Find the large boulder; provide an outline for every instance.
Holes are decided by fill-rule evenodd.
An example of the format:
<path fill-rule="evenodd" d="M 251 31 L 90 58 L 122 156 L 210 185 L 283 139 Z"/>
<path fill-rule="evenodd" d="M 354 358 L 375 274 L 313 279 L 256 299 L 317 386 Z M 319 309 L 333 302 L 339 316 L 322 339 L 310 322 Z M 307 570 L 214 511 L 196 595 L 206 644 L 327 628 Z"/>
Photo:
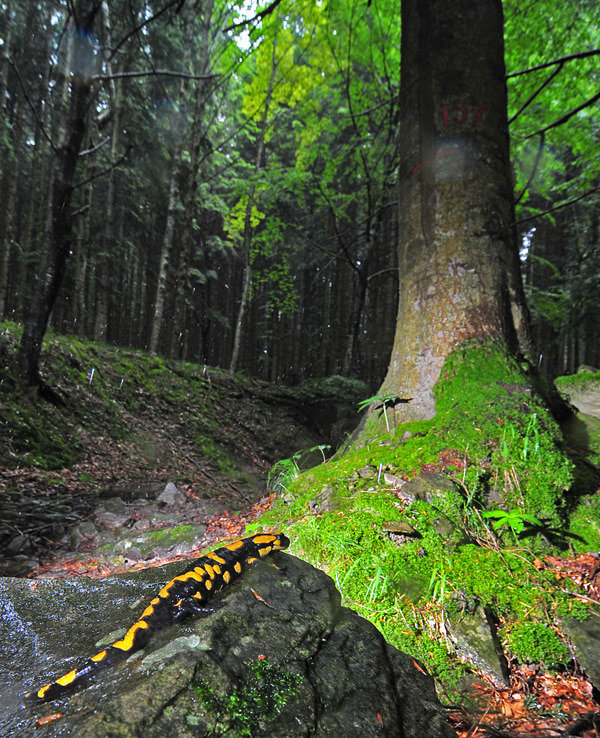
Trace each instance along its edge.
<path fill-rule="evenodd" d="M 121 665 L 102 672 L 86 688 L 54 703 L 23 706 L 22 695 L 58 677 L 114 639 L 137 618 L 158 587 L 181 569 L 181 564 L 98 580 L 83 579 L 30 581 L 14 579 L 0 579 L 0 637 L 4 652 L 0 665 L 0 736 L 33 736 L 35 721 L 55 712 L 63 715 L 43 728 L 44 736 L 77 736 L 81 738 L 134 737 L 147 738 L 220 736 L 348 738 L 383 736 L 402 738 L 451 738 L 455 736 L 437 699 L 432 679 L 414 665 L 413 659 L 387 644 L 375 627 L 344 606 L 332 580 L 321 571 L 292 556 L 278 552 L 253 566 L 236 584 L 222 591 L 225 606 L 205 618 L 192 618 L 159 632 L 146 647 Z"/>

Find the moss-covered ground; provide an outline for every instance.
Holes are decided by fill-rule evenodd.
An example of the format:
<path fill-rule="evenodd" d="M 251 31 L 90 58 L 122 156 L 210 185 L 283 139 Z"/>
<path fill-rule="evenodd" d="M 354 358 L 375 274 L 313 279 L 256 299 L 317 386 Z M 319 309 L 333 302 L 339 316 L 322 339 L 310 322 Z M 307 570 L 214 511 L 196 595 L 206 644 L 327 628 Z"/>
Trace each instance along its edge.
<path fill-rule="evenodd" d="M 380 411 L 368 415 L 362 432 L 344 453 L 286 483 L 280 477 L 277 484 L 286 490 L 275 506 L 255 526 L 281 526 L 292 540 L 292 551 L 330 573 L 348 604 L 374 623 L 391 643 L 421 660 L 446 685 L 456 684 L 463 670 L 455 654 L 448 628 L 478 604 L 493 612 L 500 625 L 499 634 L 507 655 L 523 663 L 535 662 L 556 669 L 571 658 L 557 626 L 560 615 L 585 616 L 587 603 L 544 562 L 544 556 L 600 549 L 598 496 L 582 457 L 590 448 L 566 449 L 562 431 L 549 412 L 527 364 L 511 359 L 498 346 L 466 347 L 448 358 L 435 390 L 437 413 L 432 420 L 393 426 L 393 413 L 388 416 L 388 433 Z M 440 474 L 454 483 L 427 501 L 403 495 L 403 483 L 424 472 Z"/>

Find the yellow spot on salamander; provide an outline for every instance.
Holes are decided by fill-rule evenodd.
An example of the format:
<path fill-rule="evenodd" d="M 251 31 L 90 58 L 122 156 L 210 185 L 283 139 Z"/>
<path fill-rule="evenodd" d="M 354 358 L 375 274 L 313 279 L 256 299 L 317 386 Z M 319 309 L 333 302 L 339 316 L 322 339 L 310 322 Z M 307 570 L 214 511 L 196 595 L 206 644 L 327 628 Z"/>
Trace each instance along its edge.
<path fill-rule="evenodd" d="M 129 629 L 123 639 L 115 642 L 113 646 L 124 651 L 129 651 L 133 646 L 136 633 L 139 629 L 146 629 L 150 626 L 145 621 L 139 620 Z"/>
<path fill-rule="evenodd" d="M 204 568 L 205 570 L 208 574 L 211 580 L 215 578 L 215 572 L 214 568 L 210 565 L 209 564 L 205 564 Z"/>
<path fill-rule="evenodd" d="M 272 544 L 276 541 L 276 537 L 272 535 L 258 535 L 253 538 L 253 542 L 258 546 L 262 544 Z"/>
<path fill-rule="evenodd" d="M 107 653 L 106 649 L 91 657 L 91 661 L 97 662 L 101 661 L 106 657 Z"/>
<path fill-rule="evenodd" d="M 219 565 L 215 565 L 212 567 L 214 571 L 217 575 L 219 575 L 221 574 L 221 569 Z"/>
<path fill-rule="evenodd" d="M 143 619 L 154 613 L 154 607 L 151 603 L 144 611 L 141 616 L 141 619 Z"/>
<path fill-rule="evenodd" d="M 241 573 L 242 569 L 241 563 L 239 561 L 234 563 L 234 570 L 239 574 Z"/>
<path fill-rule="evenodd" d="M 229 571 L 224 571 L 223 574 L 223 579 L 225 583 L 225 584 L 229 584 L 229 583 L 231 579 L 231 575 Z"/>
<path fill-rule="evenodd" d="M 204 584 L 207 590 L 211 590 L 213 586 L 212 582 L 209 578 Z"/>
<path fill-rule="evenodd" d="M 273 546 L 268 546 L 259 549 L 259 555 L 262 557 L 267 555 L 273 550 Z"/>
<path fill-rule="evenodd" d="M 174 580 L 170 580 L 159 592 L 159 596 L 160 598 L 164 598 L 168 597 L 170 588 L 174 585 Z"/>
<path fill-rule="evenodd" d="M 77 670 L 73 670 L 56 680 L 56 683 L 62 686 L 67 686 L 73 682 L 77 675 Z"/>
<path fill-rule="evenodd" d="M 195 570 L 189 571 L 175 577 L 173 581 L 182 581 L 184 582 L 190 579 L 197 581 L 202 581 L 203 576 L 205 573 L 201 567 L 197 567 Z"/>
<path fill-rule="evenodd" d="M 40 699 L 44 699 L 45 694 L 52 685 L 52 683 L 46 685 L 38 690 L 37 695 Z"/>
<path fill-rule="evenodd" d="M 223 548 L 228 548 L 226 549 L 234 551 L 236 550 L 243 546 L 244 544 L 243 540 L 238 540 L 227 545 Z"/>
<path fill-rule="evenodd" d="M 253 562 L 257 560 L 257 558 L 255 557 L 249 557 L 247 561 L 248 564 L 252 564 Z"/>
<path fill-rule="evenodd" d="M 215 561 L 220 564 L 225 564 L 226 560 L 219 556 L 218 556 L 213 552 L 209 552 L 211 553 L 206 554 L 206 557 L 211 559 L 211 560 Z"/>

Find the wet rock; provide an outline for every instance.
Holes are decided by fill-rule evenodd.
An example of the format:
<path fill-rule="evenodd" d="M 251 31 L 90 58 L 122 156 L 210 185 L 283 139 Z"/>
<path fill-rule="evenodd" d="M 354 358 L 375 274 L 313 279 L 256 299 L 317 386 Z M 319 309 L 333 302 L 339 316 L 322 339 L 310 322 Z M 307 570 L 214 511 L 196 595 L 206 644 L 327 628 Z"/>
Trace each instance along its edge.
<path fill-rule="evenodd" d="M 339 501 L 337 498 L 337 492 L 331 485 L 325 485 L 320 491 L 318 495 L 312 498 L 309 502 L 309 506 L 312 510 L 320 513 L 327 512 L 337 509 L 339 505 Z"/>
<path fill-rule="evenodd" d="M 456 491 L 456 487 L 452 480 L 438 473 L 423 472 L 413 479 L 409 481 L 402 487 L 402 494 L 415 500 L 424 501 L 428 503 L 433 502 L 436 498 L 445 497 L 449 491 Z"/>
<path fill-rule="evenodd" d="M 110 529 L 115 530 L 124 527 L 131 517 L 129 512 L 121 513 L 115 513 L 107 511 L 103 509 L 99 509 L 94 514 L 94 518 L 98 524 Z"/>
<path fill-rule="evenodd" d="M 162 481 L 154 480 L 149 482 L 133 482 L 127 485 L 116 487 L 110 487 L 100 490 L 99 497 L 102 499 L 118 496 L 127 502 L 131 502 L 135 500 L 154 500 L 164 487 Z"/>
<path fill-rule="evenodd" d="M 105 500 L 102 505 L 102 506 L 97 509 L 103 509 L 106 511 L 117 514 L 128 514 L 129 508 L 128 506 L 121 497 L 112 497 Z"/>
<path fill-rule="evenodd" d="M 29 738 L 35 735 L 34 723 L 40 716 L 59 711 L 62 719 L 44 726 L 45 738 L 74 734 L 81 738 L 131 737 L 158 738 L 221 735 L 233 738 L 242 733 L 254 736 L 333 738 L 455 738 L 436 696 L 432 679 L 417 668 L 411 658 L 387 644 L 375 627 L 340 604 L 340 596 L 329 576 L 292 556 L 279 553 L 269 557 L 277 568 L 260 561 L 237 583 L 221 593 L 225 606 L 206 618 L 185 620 L 158 633 L 146 648 L 121 665 L 97 675 L 88 688 L 52 705 L 21 708 L 20 694 L 71 669 L 82 654 L 95 653 L 97 636 L 131 625 L 162 583 L 180 571 L 181 565 L 158 568 L 123 577 L 111 577 L 101 580 L 57 580 L 32 583 L 19 580 L 0 580 L 2 601 L 9 603 L 9 616 L 0 621 L 0 637 L 7 646 L 7 657 L 0 662 L 0 733 L 6 738 Z M 236 701 L 244 710 L 229 711 Z M 277 692 L 277 702 L 268 699 L 273 690 Z"/>
<path fill-rule="evenodd" d="M 457 652 L 460 656 L 487 675 L 498 685 L 507 685 L 509 681 L 509 674 L 507 661 L 500 644 L 494 619 L 491 613 L 487 612 L 480 606 L 476 606 L 473 612 L 464 612 L 460 618 L 450 626 L 449 631 Z"/>
<path fill-rule="evenodd" d="M 411 537 L 421 537 L 420 533 L 409 524 L 403 521 L 392 521 L 388 523 L 385 523 L 382 527 L 383 531 L 390 533 L 395 533 Z"/>
<path fill-rule="evenodd" d="M 400 477 L 396 475 L 388 473 L 383 473 L 383 479 L 386 484 L 396 489 L 403 487 L 406 483 L 406 481 Z"/>
<path fill-rule="evenodd" d="M 19 554 L 23 554 L 28 551 L 32 550 L 32 546 L 30 538 L 25 535 L 16 535 L 6 544 L 5 551 L 5 555 L 12 556 Z"/>
<path fill-rule="evenodd" d="M 206 525 L 177 525 L 173 527 L 157 529 L 120 531 L 118 539 L 110 540 L 97 548 L 97 554 L 109 558 L 122 557 L 128 562 L 147 561 L 164 558 L 168 555 L 172 556 L 185 554 L 196 549 L 200 546 L 206 530 Z"/>
<path fill-rule="evenodd" d="M 358 476 L 362 479 L 367 479 L 375 477 L 377 473 L 377 469 L 372 466 L 368 465 L 363 467 L 358 470 Z"/>
<path fill-rule="evenodd" d="M 574 654 L 596 689 L 600 689 L 600 608 L 595 608 L 593 612 L 587 619 L 580 621 L 574 618 L 566 618 L 561 621 L 562 629 L 571 642 Z"/>
<path fill-rule="evenodd" d="M 17 555 L 5 564 L 2 571 L 2 575 L 8 577 L 25 577 L 40 566 L 40 562 L 36 559 L 31 558 L 26 555 Z"/>
<path fill-rule="evenodd" d="M 175 484 L 171 483 L 168 483 L 157 499 L 157 502 L 162 505 L 171 507 L 181 505 L 187 503 L 187 496 L 177 488 Z"/>
<path fill-rule="evenodd" d="M 88 521 L 83 521 L 72 528 L 69 532 L 69 541 L 72 549 L 77 549 L 80 544 L 85 540 L 94 540 L 98 532 L 98 528 L 95 524 Z"/>

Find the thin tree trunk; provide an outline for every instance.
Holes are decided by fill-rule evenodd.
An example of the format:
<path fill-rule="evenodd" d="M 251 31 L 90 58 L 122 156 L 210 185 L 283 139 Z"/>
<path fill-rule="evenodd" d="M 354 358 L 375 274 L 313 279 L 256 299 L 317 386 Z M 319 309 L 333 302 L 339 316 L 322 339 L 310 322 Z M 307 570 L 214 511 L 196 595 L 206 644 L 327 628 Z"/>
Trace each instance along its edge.
<path fill-rule="evenodd" d="M 180 198 L 180 176 L 185 139 L 185 133 L 176 145 L 172 161 L 169 189 L 166 223 L 163 238 L 159 264 L 159 270 L 154 303 L 154 312 L 152 318 L 149 352 L 154 355 L 158 352 L 160 335 L 165 308 L 168 276 L 173 249 L 175 228 L 179 210 Z M 194 20 L 196 11 L 196 0 L 188 0 L 184 36 L 184 47 L 183 72 L 189 72 L 193 43 Z M 187 102 L 190 80 L 185 77 L 181 77 L 179 98 L 181 106 Z"/>
<path fill-rule="evenodd" d="M 247 307 L 250 291 L 252 272 L 251 268 L 250 249 L 252 238 L 252 232 L 251 217 L 257 183 L 253 182 L 249 190 L 245 213 L 242 250 L 244 262 L 244 271 L 242 292 L 237 316 L 232 355 L 228 372 L 233 375 L 236 370 L 239 358 L 244 317 Z M 275 29 L 273 44 L 271 74 L 262 117 L 257 148 L 254 173 L 255 179 L 260 171 L 264 152 L 269 111 L 271 103 L 277 69 L 276 49 L 277 45 L 277 33 Z"/>
<path fill-rule="evenodd" d="M 184 328 L 185 297 L 189 286 L 188 275 L 194 242 L 194 220 L 195 210 L 194 206 L 200 157 L 200 150 L 203 134 L 202 129 L 206 105 L 206 100 L 209 89 L 209 81 L 199 80 L 196 84 L 196 95 L 194 119 L 190 133 L 190 161 L 188 165 L 185 190 L 184 217 L 181 236 L 181 249 L 178 272 L 175 287 L 173 321 L 169 353 L 173 358 L 182 357 L 185 351 Z M 210 0 L 204 5 L 203 14 L 198 74 L 207 75 L 210 70 L 211 57 L 210 34 L 214 0 Z"/>
<path fill-rule="evenodd" d="M 14 117 L 12 128 L 13 133 L 9 153 L 5 188 L 6 194 L 2 207 L 2 215 L 0 222 L 0 316 L 5 315 L 9 284 L 9 265 L 15 233 L 16 213 L 16 197 L 20 171 L 20 158 L 22 154 L 21 147 L 23 138 L 24 124 L 25 93 L 22 85 L 18 85 Z M 27 78 L 31 43 L 31 35 L 27 33 L 25 47 L 22 54 L 23 62 L 21 70 L 22 77 Z M 29 9 L 26 18 L 26 24 L 31 25 L 33 18 L 33 4 Z M 14 285 L 15 274 L 12 279 Z"/>
<path fill-rule="evenodd" d="M 42 263 L 28 316 L 25 322 L 18 354 L 18 363 L 21 380 L 26 384 L 43 386 L 40 380 L 38 366 L 43 336 L 63 278 L 66 261 L 72 248 L 72 221 L 71 202 L 77 165 L 86 129 L 86 118 L 89 113 L 92 85 L 91 78 L 73 81 L 71 91 L 70 110 L 64 137 L 56 148 L 53 177 L 52 208 L 52 237 Z M 78 6 L 78 22 L 82 33 L 92 37 L 94 20 L 99 8 L 98 0 L 81 0 Z"/>

